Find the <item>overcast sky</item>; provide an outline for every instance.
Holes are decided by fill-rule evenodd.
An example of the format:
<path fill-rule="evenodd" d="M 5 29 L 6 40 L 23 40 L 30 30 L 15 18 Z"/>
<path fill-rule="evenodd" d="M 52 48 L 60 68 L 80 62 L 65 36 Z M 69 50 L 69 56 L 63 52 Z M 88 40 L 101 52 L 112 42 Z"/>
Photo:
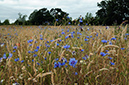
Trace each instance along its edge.
<path fill-rule="evenodd" d="M 101 2 L 103 0 L 0 0 L 0 19 L 2 23 L 5 19 L 9 19 L 11 21 L 9 22 L 14 22 L 18 17 L 18 13 L 20 12 L 21 14 L 25 14 L 29 17 L 30 14 L 36 9 L 47 8 L 49 11 L 52 8 L 60 8 L 64 11 L 68 13 L 69 13 L 69 17 L 72 17 L 74 19 L 78 18 L 81 14 L 83 18 L 85 16 L 87 12 L 89 12 L 93 14 L 94 17 L 96 12 L 99 8 L 97 6 L 97 2 Z"/>

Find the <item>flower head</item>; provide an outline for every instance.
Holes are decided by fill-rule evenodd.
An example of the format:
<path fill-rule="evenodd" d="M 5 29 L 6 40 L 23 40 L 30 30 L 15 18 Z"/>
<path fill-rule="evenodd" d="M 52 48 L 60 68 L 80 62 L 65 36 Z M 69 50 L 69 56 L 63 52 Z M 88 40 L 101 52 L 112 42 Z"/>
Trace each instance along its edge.
<path fill-rule="evenodd" d="M 59 62 L 55 62 L 54 64 L 54 68 L 61 67 L 61 63 Z"/>
<path fill-rule="evenodd" d="M 79 60 L 77 60 L 74 58 L 70 58 L 69 65 L 75 67 L 75 66 L 78 61 Z"/>

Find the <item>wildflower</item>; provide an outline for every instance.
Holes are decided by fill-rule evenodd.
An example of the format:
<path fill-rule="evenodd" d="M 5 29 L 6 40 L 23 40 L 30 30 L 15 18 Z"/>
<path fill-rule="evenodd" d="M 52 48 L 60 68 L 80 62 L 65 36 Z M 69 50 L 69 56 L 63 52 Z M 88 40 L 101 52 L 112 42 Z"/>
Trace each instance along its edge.
<path fill-rule="evenodd" d="M 59 43 L 57 43 L 57 46 L 59 46 Z"/>
<path fill-rule="evenodd" d="M 49 56 L 51 53 L 52 52 L 48 52 Z"/>
<path fill-rule="evenodd" d="M 19 58 L 16 58 L 15 60 L 16 62 L 19 61 Z"/>
<path fill-rule="evenodd" d="M 39 49 L 39 46 L 35 47 L 38 49 Z"/>
<path fill-rule="evenodd" d="M 17 49 L 17 46 L 14 46 L 13 49 Z"/>
<path fill-rule="evenodd" d="M 20 62 L 23 63 L 25 61 L 23 60 Z"/>
<path fill-rule="evenodd" d="M 109 45 L 112 45 L 112 43 L 113 42 L 109 41 Z"/>
<path fill-rule="evenodd" d="M 121 50 L 124 50 L 126 48 L 121 48 Z"/>
<path fill-rule="evenodd" d="M 43 37 L 43 35 L 40 35 L 40 37 Z"/>
<path fill-rule="evenodd" d="M 108 57 L 108 59 L 112 60 L 112 57 Z"/>
<path fill-rule="evenodd" d="M 111 40 L 116 40 L 116 38 L 111 38 Z"/>
<path fill-rule="evenodd" d="M 75 58 L 70 58 L 69 65 L 75 67 L 76 64 L 78 60 L 75 60 Z"/>
<path fill-rule="evenodd" d="M 111 65 L 115 65 L 115 63 L 111 62 L 110 63 Z"/>
<path fill-rule="evenodd" d="M 31 53 L 31 51 L 28 51 L 28 53 Z"/>
<path fill-rule="evenodd" d="M 13 50 L 13 52 L 16 52 L 16 50 Z"/>
<path fill-rule="evenodd" d="M 38 52 L 38 49 L 35 49 L 34 52 Z"/>
<path fill-rule="evenodd" d="M 28 45 L 31 46 L 32 46 L 32 44 Z"/>
<path fill-rule="evenodd" d="M 85 51 L 83 50 L 85 49 L 81 49 L 81 52 Z"/>
<path fill-rule="evenodd" d="M 60 59 L 58 58 L 54 59 L 57 61 Z"/>
<path fill-rule="evenodd" d="M 78 40 L 80 37 L 77 37 Z"/>
<path fill-rule="evenodd" d="M 85 36 L 88 38 L 89 38 L 89 36 Z"/>
<path fill-rule="evenodd" d="M 71 24 L 69 21 L 68 24 Z"/>
<path fill-rule="evenodd" d="M 30 43 L 34 40 L 28 40 L 28 43 Z"/>
<path fill-rule="evenodd" d="M 70 45 L 65 45 L 64 48 L 66 48 L 66 49 L 70 48 Z"/>
<path fill-rule="evenodd" d="M 37 65 L 39 65 L 41 64 L 37 62 Z"/>
<path fill-rule="evenodd" d="M 36 57 L 37 55 L 38 54 L 34 54 L 33 57 Z"/>
<path fill-rule="evenodd" d="M 73 50 L 72 55 L 76 55 L 76 52 L 74 51 Z"/>
<path fill-rule="evenodd" d="M 65 34 L 65 32 L 60 33 L 63 34 Z"/>
<path fill-rule="evenodd" d="M 54 68 L 61 67 L 61 63 L 59 62 L 57 63 L 56 61 L 54 64 Z"/>
<path fill-rule="evenodd" d="M 43 40 L 43 38 L 40 38 L 40 40 Z"/>
<path fill-rule="evenodd" d="M 69 29 L 66 31 L 69 32 Z"/>
<path fill-rule="evenodd" d="M 58 21 L 58 19 L 55 20 Z"/>
<path fill-rule="evenodd" d="M 89 40 L 85 38 L 84 40 L 87 41 Z"/>
<path fill-rule="evenodd" d="M 11 53 L 9 53 L 9 57 L 7 58 L 10 58 L 14 55 Z"/>
<path fill-rule="evenodd" d="M 101 57 L 102 56 L 106 56 L 107 55 L 103 52 L 100 52 Z"/>
<path fill-rule="evenodd" d="M 107 40 L 101 40 L 101 42 L 106 43 L 107 43 Z"/>
<path fill-rule="evenodd" d="M 78 75 L 77 71 L 76 73 L 75 71 L 75 75 Z"/>

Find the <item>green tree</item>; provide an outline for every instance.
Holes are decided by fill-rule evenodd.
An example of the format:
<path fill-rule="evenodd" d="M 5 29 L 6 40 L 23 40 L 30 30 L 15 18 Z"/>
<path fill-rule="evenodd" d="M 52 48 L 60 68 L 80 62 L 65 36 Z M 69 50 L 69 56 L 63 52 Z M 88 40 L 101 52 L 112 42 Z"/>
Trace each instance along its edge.
<path fill-rule="evenodd" d="M 14 23 L 18 25 L 25 25 L 27 15 L 23 15 L 23 17 L 21 13 L 18 13 L 19 17 Z"/>
<path fill-rule="evenodd" d="M 10 23 L 8 19 L 6 19 L 3 23 L 3 25 L 10 25 Z"/>
<path fill-rule="evenodd" d="M 29 19 L 30 22 L 35 25 L 40 25 L 45 24 L 49 22 L 52 22 L 54 18 L 53 19 L 52 14 L 51 16 L 49 10 L 46 9 L 48 8 L 43 8 L 38 11 L 36 9 L 34 12 L 30 14 Z"/>
<path fill-rule="evenodd" d="M 96 12 L 97 16 L 98 17 L 99 17 L 100 24 L 112 25 L 114 23 L 120 24 L 123 20 L 129 20 L 129 5 L 128 0 L 104 0 L 102 1 L 96 5 L 101 8 Z"/>

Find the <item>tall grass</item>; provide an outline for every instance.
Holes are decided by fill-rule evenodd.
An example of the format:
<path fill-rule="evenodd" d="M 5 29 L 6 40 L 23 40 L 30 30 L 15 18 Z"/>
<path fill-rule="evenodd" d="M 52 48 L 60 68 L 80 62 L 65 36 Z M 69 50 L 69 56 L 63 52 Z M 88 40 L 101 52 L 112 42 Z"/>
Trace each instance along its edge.
<path fill-rule="evenodd" d="M 10 85 L 14 84 L 27 85 L 72 85 L 74 84 L 83 85 L 87 84 L 92 85 L 108 85 L 113 84 L 128 85 L 129 83 L 129 57 L 129 35 L 127 31 L 128 26 L 118 28 L 119 30 L 113 26 L 108 28 L 104 26 L 84 26 L 82 27 L 76 26 L 24 26 L 0 26 L 0 44 L 1 42 L 0 49 L 0 80 L 2 85 Z"/>

